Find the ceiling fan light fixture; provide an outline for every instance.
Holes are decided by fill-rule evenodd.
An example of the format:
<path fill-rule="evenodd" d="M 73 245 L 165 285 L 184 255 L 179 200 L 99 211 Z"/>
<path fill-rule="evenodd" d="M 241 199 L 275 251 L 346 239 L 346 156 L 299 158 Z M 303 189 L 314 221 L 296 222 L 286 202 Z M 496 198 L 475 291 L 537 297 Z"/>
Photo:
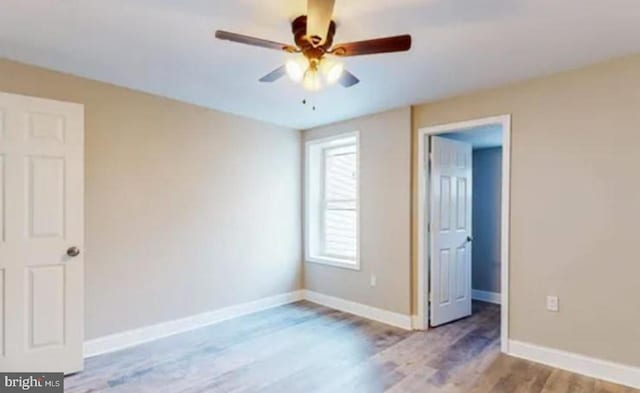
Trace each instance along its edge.
<path fill-rule="evenodd" d="M 301 57 L 296 57 L 298 58 L 293 58 L 288 60 L 285 65 L 286 70 L 287 74 L 291 80 L 299 84 L 303 79 L 305 75 L 305 70 L 308 66 L 305 58 Z"/>
<path fill-rule="evenodd" d="M 317 68 L 313 67 L 309 67 L 305 73 L 304 72 L 304 77 L 302 83 L 303 88 L 309 91 L 319 91 L 322 87 L 322 81 L 317 69 Z"/>
<path fill-rule="evenodd" d="M 339 81 L 344 72 L 345 67 L 342 63 L 330 60 L 325 58 L 321 61 L 320 65 L 320 69 L 328 85 L 332 85 Z"/>

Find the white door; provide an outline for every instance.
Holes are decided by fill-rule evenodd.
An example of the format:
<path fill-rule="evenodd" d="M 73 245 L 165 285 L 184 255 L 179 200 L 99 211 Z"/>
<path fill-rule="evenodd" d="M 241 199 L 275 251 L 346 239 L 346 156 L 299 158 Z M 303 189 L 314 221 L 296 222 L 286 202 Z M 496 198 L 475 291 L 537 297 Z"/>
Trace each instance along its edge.
<path fill-rule="evenodd" d="M 83 106 L 79 105 L 4 93 L 0 93 L 0 370 L 12 372 L 77 372 L 83 368 L 82 344 L 83 340 L 83 254 L 77 255 L 72 247 L 83 248 L 83 143 L 84 123 Z"/>
<path fill-rule="evenodd" d="M 472 146 L 466 143 L 435 136 L 431 138 L 430 216 L 431 222 L 430 235 L 430 325 L 436 326 L 471 315 L 471 250 L 472 166 Z"/>

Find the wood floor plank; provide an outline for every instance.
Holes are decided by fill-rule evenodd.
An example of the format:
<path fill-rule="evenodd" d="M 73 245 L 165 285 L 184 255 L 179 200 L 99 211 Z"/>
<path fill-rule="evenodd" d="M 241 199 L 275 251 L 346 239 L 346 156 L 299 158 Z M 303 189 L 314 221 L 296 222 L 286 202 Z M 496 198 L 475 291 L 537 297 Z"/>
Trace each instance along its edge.
<path fill-rule="evenodd" d="M 85 372 L 65 378 L 65 391 L 72 393 L 104 392 L 109 393 L 195 393 L 206 392 L 279 393 L 284 392 L 325 393 L 418 393 L 640 393 L 635 390 L 500 354 L 500 306 L 474 302 L 472 317 L 423 332 L 410 332 L 307 302 L 298 302 L 156 341 L 118 352 L 87 359 Z"/>
<path fill-rule="evenodd" d="M 541 393 L 590 393 L 594 391 L 595 382 L 596 381 L 590 378 L 574 374 L 560 370 L 554 370 L 545 385 Z"/>

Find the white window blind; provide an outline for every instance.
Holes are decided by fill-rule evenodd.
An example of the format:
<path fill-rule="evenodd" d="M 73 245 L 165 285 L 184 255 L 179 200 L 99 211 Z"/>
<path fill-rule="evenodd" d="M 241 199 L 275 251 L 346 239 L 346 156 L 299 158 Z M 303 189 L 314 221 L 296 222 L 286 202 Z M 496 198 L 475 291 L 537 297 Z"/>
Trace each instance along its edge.
<path fill-rule="evenodd" d="M 350 260 L 355 260 L 357 255 L 357 159 L 356 144 L 325 148 L 324 153 L 324 171 L 322 225 L 321 253 L 326 256 Z"/>

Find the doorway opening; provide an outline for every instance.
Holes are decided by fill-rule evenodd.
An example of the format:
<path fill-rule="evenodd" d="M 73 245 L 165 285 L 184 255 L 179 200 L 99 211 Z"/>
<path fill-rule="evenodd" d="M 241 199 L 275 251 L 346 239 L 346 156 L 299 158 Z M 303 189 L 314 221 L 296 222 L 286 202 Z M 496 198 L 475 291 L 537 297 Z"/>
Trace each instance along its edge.
<path fill-rule="evenodd" d="M 508 280 L 510 145 L 510 115 L 501 116 L 424 128 L 419 130 L 419 161 L 418 252 L 418 307 L 415 327 L 422 330 L 448 323 L 472 315 L 474 307 L 484 307 L 482 302 L 500 304 L 501 351 L 508 352 Z"/>

